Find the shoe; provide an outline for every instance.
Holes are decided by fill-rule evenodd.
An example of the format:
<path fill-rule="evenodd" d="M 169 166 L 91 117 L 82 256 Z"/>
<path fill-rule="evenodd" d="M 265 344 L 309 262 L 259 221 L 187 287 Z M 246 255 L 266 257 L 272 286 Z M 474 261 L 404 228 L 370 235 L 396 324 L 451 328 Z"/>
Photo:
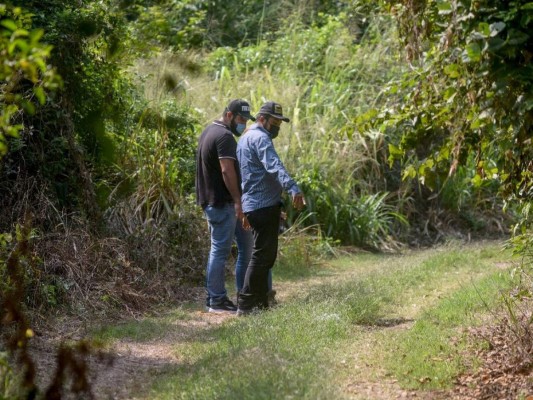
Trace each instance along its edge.
<path fill-rule="evenodd" d="M 213 305 L 209 305 L 208 312 L 217 313 L 221 313 L 225 312 L 234 313 L 237 311 L 237 308 L 232 301 L 226 298 L 227 299 L 223 300 L 220 304 Z"/>
<path fill-rule="evenodd" d="M 268 302 L 269 306 L 275 306 L 279 303 L 278 302 L 275 297 L 276 293 L 276 290 L 269 290 L 271 291 L 267 292 Z"/>
<path fill-rule="evenodd" d="M 238 308 L 236 314 L 238 316 L 246 316 L 252 314 L 254 310 L 252 309 L 244 309 Z"/>

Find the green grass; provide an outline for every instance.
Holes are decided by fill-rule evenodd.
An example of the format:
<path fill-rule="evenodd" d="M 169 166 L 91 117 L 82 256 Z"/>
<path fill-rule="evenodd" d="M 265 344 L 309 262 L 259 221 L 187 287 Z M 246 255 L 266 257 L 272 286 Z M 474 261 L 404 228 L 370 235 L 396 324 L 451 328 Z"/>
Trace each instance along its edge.
<path fill-rule="evenodd" d="M 469 345 L 466 339 L 465 326 L 473 326 L 480 322 L 479 316 L 487 314 L 500 298 L 499 291 L 510 287 L 512 281 L 508 273 L 502 272 L 497 272 L 475 283 L 465 282 L 464 286 L 450 297 L 439 302 L 436 307 L 429 310 L 422 315 L 410 330 L 390 335 L 385 341 L 387 345 L 388 355 L 385 362 L 385 367 L 391 371 L 404 387 L 417 389 L 422 388 L 447 388 L 452 386 L 454 378 L 465 369 L 467 363 L 476 362 L 468 356 Z"/>
<path fill-rule="evenodd" d="M 203 331 L 194 342 L 176 345 L 176 355 L 183 360 L 179 366 L 157 379 L 148 397 L 152 399 L 244 399 L 297 398 L 302 399 L 343 398 L 338 386 L 330 384 L 336 379 L 335 362 L 345 354 L 339 353 L 347 344 L 362 343 L 365 339 L 364 330 L 354 331 L 354 325 L 374 325 L 415 298 L 422 299 L 425 293 L 440 285 L 458 291 L 423 314 L 412 329 L 404 333 L 391 334 L 394 340 L 383 337 L 377 347 L 390 345 L 386 366 L 407 387 L 413 387 L 413 382 L 430 387 L 444 387 L 461 369 L 460 349 L 449 343 L 458 325 L 470 323 L 468 310 L 483 311 L 478 293 L 485 297 L 494 297 L 499 288 L 508 284 L 504 271 L 490 278 L 482 277 L 494 271 L 493 261 L 502 254 L 472 247 L 464 248 L 449 248 L 401 257 L 375 257 L 383 262 L 380 269 L 371 274 L 342 275 L 315 286 L 275 310 L 246 318 L 234 319 L 216 328 Z M 347 270 L 347 260 L 340 261 L 341 269 Z M 357 257 L 353 257 L 352 266 L 357 269 Z M 370 257 L 363 255 L 362 259 L 365 264 Z M 471 276 L 472 282 L 464 277 Z"/>
<path fill-rule="evenodd" d="M 271 399 L 274 393 L 280 396 L 300 398 L 318 398 L 324 383 L 320 373 L 320 367 L 325 361 L 325 350 L 347 336 L 348 320 L 345 315 L 345 310 L 338 310 L 332 301 L 312 302 L 302 302 L 290 303 L 272 312 L 232 321 L 219 328 L 207 332 L 199 338 L 197 343 L 185 350 L 181 347 L 176 349 L 184 359 L 184 365 L 178 368 L 156 382 L 153 392 L 148 397 L 156 399 L 229 399 L 240 398 Z M 307 377 L 314 377 L 311 381 Z"/>
<path fill-rule="evenodd" d="M 466 341 L 462 329 L 477 322 L 477 316 L 487 314 L 484 304 L 495 305 L 500 290 L 509 286 L 510 282 L 507 272 L 498 269 L 496 263 L 510 259 L 510 253 L 502 253 L 494 242 L 478 245 L 461 246 L 456 244 L 398 255 L 369 254 L 365 253 L 328 260 L 326 268 L 312 268 L 308 274 L 289 274 L 286 281 L 276 280 L 279 290 L 291 290 L 288 296 L 276 309 L 242 318 L 230 318 L 221 324 L 206 324 L 201 314 L 182 308 L 173 313 L 98 329 L 93 337 L 108 343 L 119 340 L 156 343 L 162 339 L 167 343 L 174 343 L 169 350 L 179 361 L 158 374 L 143 396 L 152 399 L 261 399 L 282 398 L 319 399 L 344 398 L 343 381 L 353 378 L 354 371 L 338 361 L 349 362 L 351 354 L 363 357 L 365 365 L 375 365 L 397 379 L 404 388 L 448 388 L 454 377 L 475 360 L 465 358 Z M 382 328 L 387 321 L 416 321 L 409 329 Z M 364 379 L 383 379 L 369 371 Z"/>

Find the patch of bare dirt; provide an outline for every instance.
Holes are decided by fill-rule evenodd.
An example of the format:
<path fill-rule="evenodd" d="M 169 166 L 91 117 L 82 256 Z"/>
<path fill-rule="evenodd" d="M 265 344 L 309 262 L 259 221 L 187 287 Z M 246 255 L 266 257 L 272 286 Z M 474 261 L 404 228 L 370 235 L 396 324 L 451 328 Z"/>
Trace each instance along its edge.
<path fill-rule="evenodd" d="M 386 379 L 379 382 L 360 382 L 346 385 L 344 391 L 350 399 L 359 400 L 366 400 L 370 399 L 375 400 L 404 399 L 437 400 L 444 400 L 448 398 L 444 392 L 436 391 L 424 391 L 426 392 L 402 389 L 396 380 L 388 380 Z"/>
<path fill-rule="evenodd" d="M 235 315 L 208 313 L 201 310 L 204 299 L 204 288 L 195 288 L 188 294 L 188 300 L 198 304 L 198 311 L 192 311 L 188 319 L 165 320 L 170 327 L 165 325 L 161 335 L 145 341 L 137 341 L 126 338 L 114 341 L 112 345 L 102 350 L 95 348 L 91 348 L 91 354 L 86 359 L 93 398 L 99 400 L 132 400 L 146 393 L 155 377 L 184 363 L 176 350 L 179 345 L 197 339 L 203 332 L 221 324 L 229 318 L 235 318 Z M 39 323 L 35 336 L 31 341 L 31 353 L 37 369 L 37 383 L 41 390 L 49 387 L 57 367 L 57 356 L 59 347 L 66 342 L 73 343 L 86 337 L 90 328 L 99 325 L 98 321 L 84 321 L 67 317 Z M 65 390 L 62 394 L 62 400 L 79 399 L 80 397 Z M 69 387 L 70 382 L 66 381 L 65 389 Z M 110 324 L 111 320 L 104 323 Z"/>
<path fill-rule="evenodd" d="M 236 318 L 230 314 L 217 314 L 200 311 L 195 311 L 187 321 L 178 320 L 169 322 L 176 329 L 166 329 L 164 335 L 150 340 L 141 342 L 125 339 L 115 341 L 111 346 L 101 353 L 97 351 L 89 357 L 88 362 L 89 376 L 93 394 L 95 399 L 115 400 L 135 399 L 137 395 L 145 394 L 155 376 L 170 370 L 184 363 L 176 349 L 180 344 L 197 339 L 201 332 L 219 325 L 229 318 Z M 56 354 L 63 337 L 57 333 L 51 332 L 34 339 L 31 351 L 37 366 L 39 387 L 48 387 L 56 367 Z M 62 399 L 78 399 L 75 395 L 64 393 Z"/>

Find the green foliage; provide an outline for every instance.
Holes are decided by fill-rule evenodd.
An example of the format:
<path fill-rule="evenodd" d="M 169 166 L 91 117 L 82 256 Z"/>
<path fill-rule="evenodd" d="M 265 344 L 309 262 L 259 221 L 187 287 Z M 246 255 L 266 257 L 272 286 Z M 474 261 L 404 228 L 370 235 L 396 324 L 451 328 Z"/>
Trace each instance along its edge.
<path fill-rule="evenodd" d="M 23 115 L 25 128 L 4 159 L 0 184 L 2 206 L 13 211 L 12 216 L 5 215 L 0 222 L 5 229 L 10 229 L 27 207 L 44 211 L 43 202 L 44 197 L 51 208 L 67 212 L 80 211 L 95 218 L 95 213 L 88 211 L 94 202 L 89 195 L 93 192 L 89 169 L 98 177 L 114 161 L 113 150 L 115 142 L 109 132 L 108 126 L 113 125 L 124 134 L 124 124 L 127 106 L 117 91 L 120 79 L 119 68 L 116 58 L 120 47 L 116 44 L 122 28 L 107 2 L 84 1 L 78 4 L 60 0 L 35 1 L 29 0 L 24 3 L 27 29 L 37 31 L 50 46 L 45 47 L 50 56 L 46 59 L 63 78 L 63 90 L 50 97 L 47 103 L 36 110 L 35 115 Z M 35 222 L 38 226 L 48 223 L 55 225 L 56 221 L 51 221 L 57 214 L 44 212 L 37 214 Z M 88 161 L 92 161 L 92 169 L 85 166 Z"/>
<path fill-rule="evenodd" d="M 411 73 L 405 76 L 401 83 L 390 88 L 391 93 L 402 98 L 383 116 L 381 128 L 399 139 L 390 159 L 399 159 L 413 155 L 417 158 L 407 158 L 409 166 L 404 170 L 407 176 L 422 176 L 429 187 L 435 188 L 433 182 L 437 177 L 442 181 L 457 171 L 458 165 L 464 165 L 470 156 L 474 155 L 477 177 L 473 177 L 473 184 L 478 185 L 484 180 L 496 179 L 500 183 L 503 194 L 523 199 L 531 198 L 533 187 L 531 132 L 533 121 L 533 71 L 530 60 L 533 53 L 533 11 L 526 1 L 497 2 L 493 1 L 474 2 L 464 1 L 454 2 L 443 1 L 437 3 L 415 2 L 410 5 L 396 4 L 394 9 L 399 13 L 401 33 L 413 59 L 416 77 Z"/>
<path fill-rule="evenodd" d="M 133 34 L 132 39 L 133 45 L 137 47 L 142 51 L 146 49 L 148 45 L 155 49 L 162 45 L 171 46 L 177 49 L 195 47 L 200 48 L 206 41 L 207 34 L 205 1 L 189 0 L 184 1 L 172 0 L 156 1 L 134 0 L 132 1 L 122 1 L 121 8 L 131 22 L 130 26 Z"/>
<path fill-rule="evenodd" d="M 291 118 L 291 124 L 283 126 L 280 136 L 275 143 L 283 161 L 299 183 L 303 183 L 312 217 L 306 223 L 320 225 L 323 234 L 346 243 L 375 247 L 390 240 L 388 233 L 399 230 L 401 213 L 395 216 L 395 206 L 389 203 L 393 197 L 382 198 L 382 193 L 389 192 L 385 177 L 394 175 L 385 164 L 384 136 L 375 130 L 359 129 L 352 121 L 361 113 L 380 101 L 380 86 L 401 71 L 396 52 L 386 45 L 393 35 L 388 17 L 374 11 L 366 16 L 370 22 L 363 34 L 358 34 L 356 46 L 351 30 L 351 17 L 346 14 L 322 16 L 321 22 L 309 26 L 287 17 L 283 35 L 248 46 L 219 48 L 208 55 L 209 70 L 216 78 L 210 99 L 201 82 L 194 85 L 202 88 L 201 99 L 196 99 L 197 93 L 189 93 L 197 107 L 212 110 L 205 103 L 241 87 L 245 97 L 250 98 L 253 109 L 257 109 L 265 99 L 275 99 L 284 105 Z M 289 209 L 289 219 L 293 221 L 294 213 Z M 375 200 L 376 207 L 366 207 Z M 354 224 L 373 225 L 359 227 Z M 335 214 L 342 209 L 341 216 Z"/>
<path fill-rule="evenodd" d="M 311 222 L 320 225 L 326 236 L 341 240 L 343 244 L 350 244 L 380 248 L 387 243 L 393 230 L 395 221 L 406 224 L 407 222 L 401 215 L 395 212 L 393 207 L 385 202 L 388 193 L 358 194 L 349 189 L 351 185 L 346 185 L 341 182 L 334 181 L 332 177 L 324 177 L 319 170 L 309 168 L 300 173 L 296 178 L 305 194 Z"/>
<path fill-rule="evenodd" d="M 313 225 L 305 227 L 306 217 L 300 214 L 296 219 L 291 227 L 286 230 L 280 235 L 279 242 L 279 253 L 274 271 L 276 280 L 293 279 L 308 276 L 315 272 L 319 264 L 324 260 L 332 257 L 336 255 L 334 247 L 338 243 L 330 238 L 324 238 L 320 229 Z"/>
<path fill-rule="evenodd" d="M 22 398 L 22 394 L 18 393 L 19 383 L 16 376 L 14 371 L 9 363 L 9 358 L 6 352 L 0 351 L 0 399 L 4 400 L 18 398 Z"/>
<path fill-rule="evenodd" d="M 530 274 L 533 270 L 533 201 L 526 201 L 519 205 L 519 212 L 521 216 L 520 221 L 514 226 L 513 235 L 509 242 L 512 246 L 514 252 L 522 257 L 522 263 L 525 272 Z M 527 290 L 532 290 L 528 286 Z"/>
<path fill-rule="evenodd" d="M 112 201 L 120 201 L 129 196 L 137 198 L 135 209 L 142 215 L 141 219 L 145 221 L 165 215 L 172 214 L 173 205 L 179 203 L 180 199 L 191 193 L 194 187 L 196 140 L 196 132 L 200 129 L 192 111 L 186 107 L 178 105 L 175 101 L 168 100 L 155 107 L 148 107 L 139 111 L 138 122 L 129 136 L 122 139 L 122 143 L 119 147 L 118 161 L 120 168 L 116 187 L 112 188 Z"/>
<path fill-rule="evenodd" d="M 63 298 L 65 289 L 58 277 L 51 274 L 44 274 L 42 268 L 42 260 L 34 253 L 29 252 L 21 255 L 17 260 L 18 276 L 22 280 L 18 283 L 24 288 L 22 299 L 26 305 L 32 308 L 44 310 L 57 306 Z M 23 240 L 35 240 L 37 237 L 37 232 L 33 230 L 29 233 L 29 237 L 25 239 L 21 226 L 17 225 L 15 235 L 8 233 L 0 234 L 0 291 L 4 293 L 11 293 L 14 283 L 9 271 L 8 261 L 17 245 Z"/>
<path fill-rule="evenodd" d="M 283 36 L 284 26 L 289 20 L 300 21 L 306 25 L 321 23 L 325 12 L 334 14 L 347 7 L 343 2 L 325 1 L 294 1 L 260 2 L 253 0 L 235 1 L 205 0 L 122 0 L 119 4 L 132 26 L 134 44 L 142 49 L 148 43 L 154 48 L 161 46 L 170 46 L 175 49 L 231 47 L 254 44 L 264 39 L 271 41 Z"/>
<path fill-rule="evenodd" d="M 1 110 L 0 121 L 0 158 L 7 153 L 8 138 L 18 138 L 20 132 L 24 127 L 24 115 L 34 115 L 37 106 L 45 105 L 47 91 L 56 90 L 61 84 L 60 78 L 55 71 L 48 63 L 52 47 L 42 42 L 43 30 L 39 29 L 32 29 L 30 21 L 31 15 L 18 7 L 13 7 L 0 4 L 0 106 Z"/>
<path fill-rule="evenodd" d="M 266 65 L 272 67 L 272 73 L 278 73 L 289 70 L 299 71 L 303 77 L 310 74 L 318 75 L 320 71 L 316 68 L 322 68 L 329 52 L 332 51 L 331 46 L 335 44 L 335 39 L 346 20 L 346 16 L 342 14 L 337 16 L 328 16 L 323 25 L 315 25 L 308 27 L 302 25 L 300 20 L 292 21 L 288 19 L 284 21 L 287 26 L 281 28 L 287 33 L 272 40 L 263 40 L 256 44 L 237 48 L 229 47 L 219 47 L 209 55 L 209 63 L 212 70 L 219 71 L 224 67 L 236 71 L 243 71 L 261 68 Z"/>

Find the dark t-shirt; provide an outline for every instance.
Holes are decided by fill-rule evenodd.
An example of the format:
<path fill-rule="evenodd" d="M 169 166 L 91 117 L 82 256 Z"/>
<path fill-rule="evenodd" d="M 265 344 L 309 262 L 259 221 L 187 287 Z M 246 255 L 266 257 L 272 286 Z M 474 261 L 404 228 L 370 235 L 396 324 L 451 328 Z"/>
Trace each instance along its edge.
<path fill-rule="evenodd" d="M 239 176 L 239 171 L 236 154 L 236 142 L 228 126 L 220 121 L 215 121 L 204 130 L 199 138 L 196 159 L 196 200 L 198 204 L 204 208 L 209 205 L 217 207 L 221 207 L 234 202 L 223 180 L 220 162 L 221 158 L 234 159 L 236 172 Z"/>

